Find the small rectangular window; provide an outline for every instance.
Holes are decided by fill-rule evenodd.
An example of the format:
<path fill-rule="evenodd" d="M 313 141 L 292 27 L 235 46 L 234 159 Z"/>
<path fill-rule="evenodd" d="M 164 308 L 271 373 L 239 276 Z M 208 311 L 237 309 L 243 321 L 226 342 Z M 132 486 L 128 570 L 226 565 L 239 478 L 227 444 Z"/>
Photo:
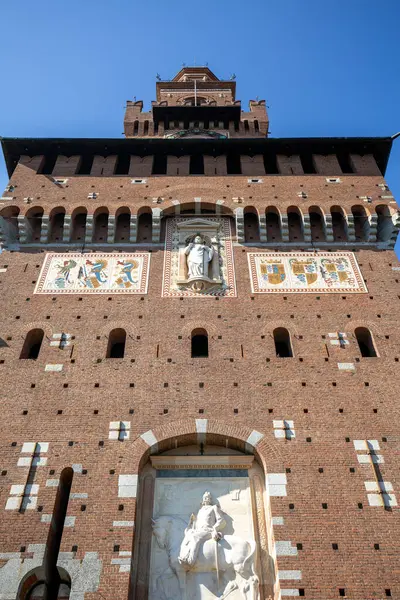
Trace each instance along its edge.
<path fill-rule="evenodd" d="M 337 177 L 332 177 L 330 178 L 326 178 L 327 183 L 341 183 L 341 179 Z"/>
<path fill-rule="evenodd" d="M 132 179 L 131 182 L 133 184 L 145 184 L 147 183 L 147 179 Z"/>
<path fill-rule="evenodd" d="M 262 179 L 258 178 L 252 178 L 247 180 L 247 182 L 250 184 L 255 184 L 262 183 L 263 181 Z"/>

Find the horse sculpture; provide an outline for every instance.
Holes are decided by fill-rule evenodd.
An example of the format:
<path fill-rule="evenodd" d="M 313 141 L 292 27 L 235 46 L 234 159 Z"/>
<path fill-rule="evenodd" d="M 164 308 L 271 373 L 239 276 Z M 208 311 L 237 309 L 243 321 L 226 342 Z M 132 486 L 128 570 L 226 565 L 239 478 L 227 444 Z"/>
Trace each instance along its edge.
<path fill-rule="evenodd" d="M 187 592 L 186 578 L 187 572 L 194 573 L 207 573 L 216 572 L 219 586 L 220 578 L 224 580 L 225 586 L 223 593 L 219 596 L 219 600 L 223 600 L 236 590 L 240 590 L 243 600 L 259 600 L 259 580 L 254 569 L 256 545 L 255 541 L 247 541 L 237 536 L 227 535 L 218 542 L 212 539 L 206 540 L 200 547 L 195 564 L 190 567 L 182 565 L 178 559 L 180 548 L 184 535 L 186 524 L 182 519 L 170 516 L 162 516 L 152 521 L 153 533 L 159 547 L 166 550 L 168 556 L 169 568 L 177 576 L 181 593 L 181 600 L 191 600 Z M 236 575 L 240 576 L 238 583 Z M 164 573 L 159 576 L 159 581 Z"/>

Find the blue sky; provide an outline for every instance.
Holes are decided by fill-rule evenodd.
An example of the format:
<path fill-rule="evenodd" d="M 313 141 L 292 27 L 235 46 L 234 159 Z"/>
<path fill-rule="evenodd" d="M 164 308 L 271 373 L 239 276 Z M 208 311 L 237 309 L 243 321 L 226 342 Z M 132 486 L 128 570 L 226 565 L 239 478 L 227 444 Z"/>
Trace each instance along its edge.
<path fill-rule="evenodd" d="M 155 0 L 148 2 L 128 0 L 71 0 L 64 2 L 50 0 L 1 2 L 2 44 L 0 59 L 2 82 L 0 98 L 0 135 L 14 137 L 121 137 L 125 101 L 134 97 L 145 100 L 145 109 L 155 97 L 155 74 L 170 79 L 184 63 L 208 64 L 220 78 L 236 73 L 238 97 L 246 108 L 249 98 L 265 98 L 269 107 L 271 136 L 387 136 L 400 131 L 400 55 L 399 44 L 400 0 L 255 0 L 245 3 L 234 0 Z M 394 145 L 386 178 L 396 197 L 400 197 L 400 138 Z M 4 189 L 7 178 L 2 158 L 0 164 L 0 189 Z"/>

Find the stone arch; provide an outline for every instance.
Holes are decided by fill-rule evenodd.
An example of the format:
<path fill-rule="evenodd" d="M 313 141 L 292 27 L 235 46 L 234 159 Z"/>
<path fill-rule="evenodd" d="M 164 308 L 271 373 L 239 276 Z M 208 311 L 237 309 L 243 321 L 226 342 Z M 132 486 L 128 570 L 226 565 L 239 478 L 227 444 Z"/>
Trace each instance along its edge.
<path fill-rule="evenodd" d="M 7 243 L 14 243 L 18 241 L 19 237 L 19 230 L 18 217 L 20 213 L 19 207 L 14 205 L 10 205 L 5 207 L 0 210 L 0 236 L 2 235 L 7 241 Z"/>
<path fill-rule="evenodd" d="M 259 242 L 260 240 L 259 214 L 255 206 L 246 206 L 244 209 L 244 228 L 245 242 Z"/>
<path fill-rule="evenodd" d="M 35 206 L 28 209 L 25 214 L 25 224 L 27 232 L 27 240 L 30 242 L 38 242 L 40 241 L 42 225 L 42 220 L 44 215 L 44 211 L 43 207 L 39 206 Z"/>
<path fill-rule="evenodd" d="M 141 206 L 137 213 L 137 243 L 152 243 L 152 212 L 151 207 L 147 206 Z"/>
<path fill-rule="evenodd" d="M 44 332 L 44 339 L 50 340 L 53 334 L 53 331 L 50 325 L 45 321 L 32 321 L 34 322 L 24 323 L 21 328 L 20 331 L 22 338 L 25 338 L 27 334 L 30 330 L 37 329 L 42 329 Z"/>
<path fill-rule="evenodd" d="M 175 448 L 175 440 L 178 440 L 178 445 L 186 445 L 195 442 L 202 426 L 197 421 L 207 421 L 204 433 L 214 441 L 222 441 L 224 446 L 227 440 L 232 440 L 238 448 L 248 452 L 253 452 L 266 472 L 277 470 L 284 470 L 283 459 L 277 444 L 272 437 L 272 433 L 268 438 L 266 433 L 257 429 L 257 423 L 253 426 L 240 423 L 229 423 L 215 419 L 205 419 L 183 419 L 161 425 L 141 434 L 133 442 L 130 463 L 133 472 L 137 474 L 152 452 L 163 452 L 169 449 Z"/>
<path fill-rule="evenodd" d="M 88 212 L 87 208 L 84 206 L 79 206 L 74 208 L 71 214 L 71 242 L 84 242 L 86 233 L 86 229 Z"/>
<path fill-rule="evenodd" d="M 64 225 L 66 213 L 65 207 L 61 206 L 57 206 L 50 211 L 49 218 L 49 242 L 57 242 L 59 243 L 63 241 Z"/>
<path fill-rule="evenodd" d="M 131 583 L 129 598 L 144 600 L 147 596 L 147 587 L 151 578 L 150 564 L 151 550 L 151 520 L 153 516 L 153 505 L 157 497 L 157 489 L 154 465 L 154 460 L 170 466 L 164 467 L 175 469 L 176 461 L 183 466 L 179 468 L 209 469 L 206 464 L 215 464 L 215 458 L 232 469 L 245 469 L 244 489 L 248 495 L 245 503 L 252 518 L 254 538 L 258 547 L 258 559 L 256 566 L 260 581 L 261 598 L 265 599 L 270 596 L 275 598 L 279 597 L 279 583 L 277 576 L 276 554 L 274 548 L 273 525 L 269 497 L 276 494 L 268 488 L 267 494 L 265 487 L 276 481 L 276 477 L 280 478 L 281 484 L 280 495 L 286 495 L 286 478 L 281 458 L 276 446 L 277 442 L 266 439 L 266 435 L 250 426 L 223 422 L 219 420 L 200 418 L 202 419 L 182 419 L 143 433 L 133 441 L 133 456 L 137 476 L 130 475 L 130 485 L 139 492 L 136 502 L 135 537 Z M 220 477 L 218 470 L 215 475 L 211 475 L 214 487 L 223 484 L 224 479 Z M 193 452 L 201 443 L 210 447 L 210 453 Z M 174 504 L 174 514 L 179 516 L 178 506 Z M 218 453 L 217 447 L 228 449 Z M 199 486 L 208 485 L 204 480 Z M 151 454 L 153 463 L 148 462 Z M 254 455 L 254 463 L 250 460 Z"/>
<path fill-rule="evenodd" d="M 115 213 L 115 242 L 122 242 L 126 243 L 129 242 L 130 234 L 130 228 L 131 212 L 130 207 L 124 206 L 123 207 L 119 207 Z"/>
<path fill-rule="evenodd" d="M 107 242 L 108 233 L 109 215 L 109 210 L 105 205 L 96 209 L 93 215 L 93 243 L 103 243 Z"/>
<path fill-rule="evenodd" d="M 296 206 L 292 205 L 287 208 L 287 214 L 289 233 L 289 241 L 296 243 L 300 242 L 304 242 L 304 227 L 303 214 L 300 208 Z"/>
<path fill-rule="evenodd" d="M 348 241 L 347 228 L 347 215 L 343 207 L 337 205 L 333 205 L 330 209 L 332 220 L 332 230 L 334 241 L 341 243 Z"/>
<path fill-rule="evenodd" d="M 267 242 L 278 242 L 282 241 L 282 231 L 281 214 L 279 209 L 275 206 L 267 206 L 265 213 L 267 234 Z"/>
<path fill-rule="evenodd" d="M 46 574 L 44 566 L 40 566 L 32 569 L 25 574 L 21 580 L 18 589 L 16 600 L 29 600 L 34 597 L 35 589 L 38 589 L 41 598 L 46 584 Z M 57 567 L 58 574 L 60 582 L 60 587 L 64 586 L 71 591 L 71 578 L 68 572 L 63 567 Z M 39 587 L 43 586 L 42 590 L 39 591 Z"/>

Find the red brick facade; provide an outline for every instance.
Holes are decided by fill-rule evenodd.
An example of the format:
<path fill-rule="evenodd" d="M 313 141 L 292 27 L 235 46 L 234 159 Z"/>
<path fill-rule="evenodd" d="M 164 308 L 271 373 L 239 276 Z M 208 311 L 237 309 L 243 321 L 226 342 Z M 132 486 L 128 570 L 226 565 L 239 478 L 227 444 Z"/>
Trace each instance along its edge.
<path fill-rule="evenodd" d="M 96 151 L 88 175 L 77 173 L 86 145 L 67 156 L 58 153 L 51 173 L 40 173 L 44 158 L 21 146 L 19 163 L 15 166 L 17 140 L 5 141 L 11 184 L 0 199 L 3 251 L 0 257 L 2 312 L 0 339 L 1 403 L 0 486 L 0 568 L 16 552 L 20 559 L 32 559 L 35 544 L 45 545 L 50 524 L 42 515 L 52 515 L 59 477 L 63 468 L 75 466 L 67 517 L 75 517 L 62 533 L 61 551 L 78 560 L 95 551 L 102 562 L 98 587 L 85 591 L 84 600 L 128 599 L 132 575 L 111 562 L 122 551 L 133 551 L 135 527 L 114 526 L 114 522 L 135 522 L 136 498 L 118 498 L 118 475 L 140 473 L 151 450 L 142 435 L 151 431 L 158 444 L 156 452 L 197 443 L 196 419 L 207 419 L 207 444 L 224 445 L 246 452 L 252 431 L 263 435 L 253 450 L 265 473 L 287 473 L 287 496 L 271 497 L 271 515 L 284 517 L 284 526 L 274 527 L 274 541 L 289 541 L 297 550 L 296 556 L 277 556 L 279 571 L 301 570 L 301 581 L 280 584 L 312 600 L 400 598 L 400 578 L 396 566 L 400 549 L 397 505 L 370 506 L 365 481 L 391 482 L 394 496 L 400 497 L 397 375 L 400 357 L 400 268 L 393 250 L 398 225 L 396 205 L 383 179 L 381 139 L 349 142 L 347 162 L 352 172 L 344 172 L 339 160 L 344 149 L 323 152 L 322 140 L 308 141 L 315 171 L 307 174 L 299 154 L 276 151 L 277 174 L 268 174 L 268 147 L 250 155 L 239 149 L 242 174 L 227 174 L 225 153 L 205 155 L 205 175 L 191 175 L 188 168 L 194 138 L 180 141 L 179 173 L 176 164 L 176 140 L 164 140 L 165 127 L 155 134 L 152 113 L 142 113 L 141 103 L 128 103 L 125 124 L 126 136 L 133 137 L 133 121 L 138 120 L 137 138 L 144 138 L 143 121 L 149 120 L 148 136 L 157 136 L 169 161 L 165 175 L 152 174 L 152 151 L 142 155 L 131 152 L 126 174 L 116 174 L 117 155 Z M 173 214 L 231 215 L 233 231 L 237 298 L 162 298 L 165 222 Z M 313 250 L 353 250 L 369 292 L 365 294 L 255 294 L 251 292 L 247 252 Z M 45 252 L 88 251 L 131 252 L 137 249 L 151 252 L 148 294 L 133 296 L 34 295 Z M 247 137 L 265 143 L 268 125 L 264 104 L 253 102 L 250 113 L 241 114 L 239 131 L 229 124 L 230 137 Z M 35 510 L 5 510 L 12 486 L 39 485 Z M 384 462 L 377 469 L 359 462 L 354 440 L 377 440 Z M 33 455 L 47 459 L 39 467 L 17 466 L 27 442 L 48 442 L 48 450 Z M 124 359 L 105 358 L 109 333 L 119 327 L 127 333 Z M 32 329 L 43 329 L 44 337 L 37 360 L 19 358 L 27 335 Z M 190 358 L 191 332 L 200 327 L 209 335 L 209 358 Z M 293 358 L 277 358 L 272 331 L 284 326 L 291 335 Z M 378 357 L 362 357 L 354 332 L 360 326 L 371 331 Z M 282 440 L 274 436 L 273 420 L 293 420 L 297 437 Z M 108 439 L 112 421 L 130 422 L 130 438 L 120 442 Z M 207 92 L 209 104 L 235 106 L 234 83 L 229 82 L 226 100 Z M 93 215 L 93 229 L 88 237 L 88 227 L 73 221 L 77 214 Z M 169 102 L 167 85 L 160 81 L 156 105 Z M 345 332 L 349 344 L 330 344 L 331 333 Z M 244 131 L 244 120 L 259 118 L 258 130 Z M 64 349 L 53 343 L 61 332 L 71 336 Z M 209 88 L 223 84 L 210 74 Z M 62 365 L 60 372 L 45 370 L 46 365 Z M 351 371 L 338 368 L 344 363 L 353 363 Z M 11 600 L 12 596 L 0 591 L 0 599 Z M 227 139 L 227 152 L 237 152 Z M 207 85 L 199 79 L 197 93 Z M 71 598 L 83 600 L 72 588 Z"/>

